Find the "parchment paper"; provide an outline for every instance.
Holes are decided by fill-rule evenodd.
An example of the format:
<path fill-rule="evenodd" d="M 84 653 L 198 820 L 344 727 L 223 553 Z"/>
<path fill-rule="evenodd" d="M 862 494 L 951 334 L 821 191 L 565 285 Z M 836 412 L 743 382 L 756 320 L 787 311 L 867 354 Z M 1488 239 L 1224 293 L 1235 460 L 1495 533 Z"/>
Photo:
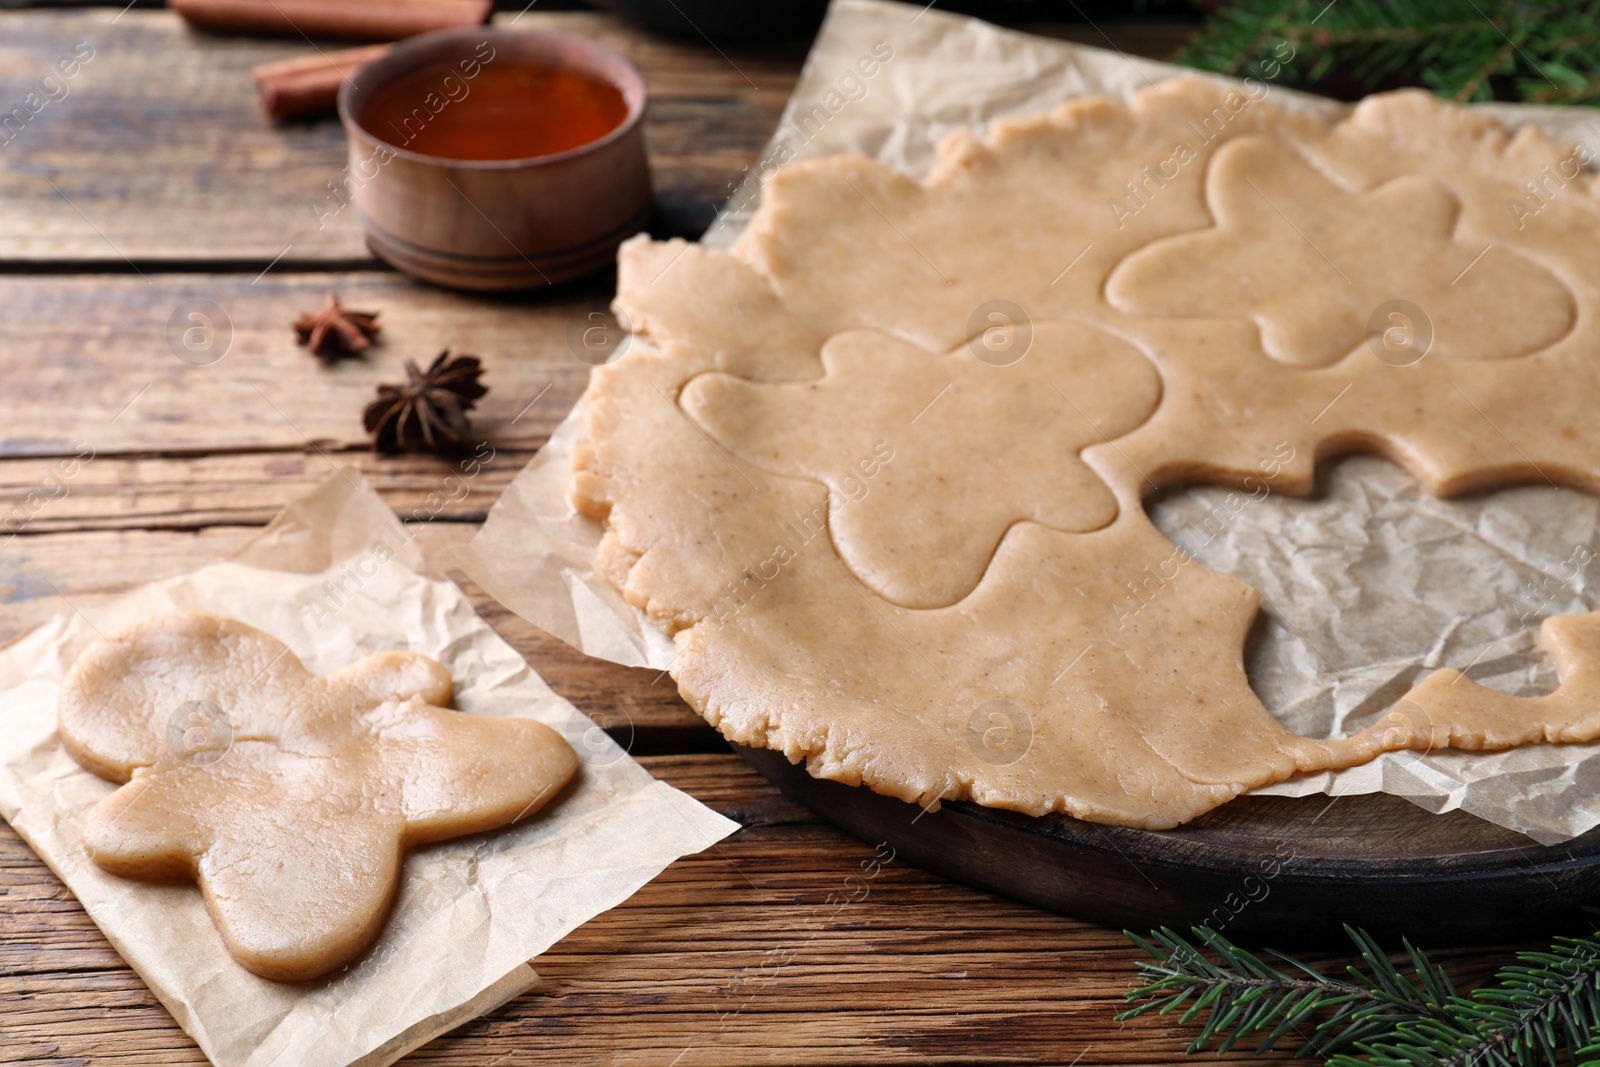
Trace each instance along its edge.
<path fill-rule="evenodd" d="M 393 513 L 356 473 L 344 469 L 294 505 L 229 560 L 146 586 L 86 613 L 63 614 L 0 649 L 0 813 L 66 883 L 113 945 L 218 1067 L 378 1067 L 534 986 L 538 978 L 527 962 L 580 924 L 625 900 L 676 858 L 708 848 L 738 826 L 651 776 L 588 719 L 550 689 L 479 615 L 459 589 L 432 570 Z M 313 983 L 285 984 L 258 978 L 233 962 L 192 884 L 133 881 L 103 873 L 84 854 L 78 830 L 85 811 L 116 788 L 78 767 L 59 745 L 55 727 L 58 688 L 73 659 L 99 635 L 167 610 L 203 610 L 234 616 L 285 641 L 313 672 L 331 671 L 376 650 L 409 649 L 437 657 L 455 676 L 457 706 L 463 713 L 536 718 L 562 730 L 581 757 L 580 773 L 555 802 L 520 826 L 418 849 L 408 855 L 396 909 L 373 949 L 347 967 Z"/>
<path fill-rule="evenodd" d="M 1192 489 L 1150 503 L 1155 523 L 1208 566 L 1250 582 L 1262 592 L 1266 618 L 1246 652 L 1251 681 L 1270 711 L 1298 732 L 1327 737 L 1372 722 L 1433 667 L 1454 666 L 1487 685 L 1525 696 L 1549 690 L 1556 679 L 1533 642 L 1544 616 L 1600 609 L 1599 506 L 1585 493 L 1548 487 L 1512 489 L 1466 500 L 1435 501 L 1391 463 L 1362 456 L 1324 470 L 1325 489 L 1311 502 L 1272 496 L 1250 503 L 1207 545 L 1191 533 L 1198 519 L 1228 496 L 1225 490 Z M 710 246 L 729 246 L 755 210 L 762 179 L 786 162 L 854 150 L 921 177 L 945 135 L 1001 117 L 1034 113 L 1081 95 L 1125 96 L 1165 78 L 1196 73 L 1173 65 L 1019 33 L 931 8 L 870 0 L 835 0 L 773 139 L 703 241 Z M 594 571 L 599 526 L 574 515 L 565 497 L 576 410 L 504 496 L 467 552 L 464 566 L 486 590 L 524 617 L 595 656 L 665 669 L 672 647 Z M 1276 794 L 1392 792 L 1437 812 L 1457 807 L 1550 845 L 1600 825 L 1600 745 L 1535 745 L 1500 754 L 1390 754 L 1360 768 L 1296 779 L 1258 792 Z M 1512 127 L 1535 121 L 1553 135 L 1600 150 L 1600 111 L 1496 104 L 1479 106 Z M 1270 98 L 1335 117 L 1347 106 L 1266 82 Z M 894 52 L 869 78 L 857 64 L 882 41 Z"/>

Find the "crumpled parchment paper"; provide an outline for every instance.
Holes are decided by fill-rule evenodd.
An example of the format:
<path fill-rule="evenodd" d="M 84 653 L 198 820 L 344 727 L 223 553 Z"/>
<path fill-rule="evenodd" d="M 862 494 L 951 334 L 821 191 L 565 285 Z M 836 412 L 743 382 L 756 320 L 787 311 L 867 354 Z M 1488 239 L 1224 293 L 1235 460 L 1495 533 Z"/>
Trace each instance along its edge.
<path fill-rule="evenodd" d="M 1269 710 L 1296 731 L 1325 737 L 1371 722 L 1435 666 L 1456 666 L 1484 684 L 1524 696 L 1549 690 L 1556 679 L 1533 643 L 1544 616 L 1599 609 L 1600 508 L 1593 497 L 1573 490 L 1527 486 L 1450 502 L 1432 499 L 1403 471 L 1380 459 L 1359 457 L 1325 467 L 1318 498 L 1306 502 L 1275 496 L 1251 502 L 1207 545 L 1184 533 L 1229 493 L 1202 487 L 1166 495 L 1149 504 L 1156 524 L 1208 566 L 1251 582 L 1262 592 L 1266 618 L 1246 651 L 1251 680 Z M 773 138 L 703 240 L 712 247 L 730 246 L 755 209 L 762 179 L 792 161 L 854 151 L 921 177 L 946 134 L 1003 117 L 1039 112 L 1076 96 L 1124 96 L 1190 69 L 1013 31 L 927 7 L 871 0 L 835 0 Z M 594 568 L 600 526 L 574 515 L 565 498 L 577 409 L 503 496 L 462 562 L 484 589 L 535 624 L 594 655 L 633 665 L 667 668 L 673 648 Z M 1498 754 L 1395 752 L 1359 768 L 1296 779 L 1257 792 L 1280 795 L 1390 791 L 1437 812 L 1457 807 L 1551 845 L 1600 825 L 1600 745 L 1534 745 Z M 1478 105 L 1512 128 L 1535 122 L 1553 135 L 1600 151 L 1600 113 L 1592 109 Z M 1336 117 L 1347 105 L 1266 82 L 1270 98 Z"/>
<path fill-rule="evenodd" d="M 107 938 L 217 1067 L 379 1067 L 534 986 L 539 980 L 528 962 L 578 925 L 624 901 L 675 859 L 708 848 L 738 826 L 650 775 L 577 709 L 552 691 L 484 620 L 456 587 L 431 569 L 406 529 L 358 474 L 344 469 L 292 506 L 229 560 L 139 588 L 107 605 L 61 615 L 0 649 L 0 813 L 71 889 Z M 84 813 L 116 787 L 81 769 L 58 744 L 55 701 L 65 672 L 85 645 L 140 619 L 169 610 L 203 610 L 236 617 L 285 641 L 313 672 L 329 672 L 375 651 L 406 648 L 439 658 L 455 676 L 457 708 L 467 714 L 534 717 L 561 730 L 581 756 L 579 775 L 553 804 L 518 826 L 417 849 L 408 855 L 395 911 L 372 949 L 343 969 L 315 982 L 287 984 L 261 979 L 236 964 L 218 935 L 193 884 L 126 880 L 100 871 L 83 851 L 79 831 Z"/>

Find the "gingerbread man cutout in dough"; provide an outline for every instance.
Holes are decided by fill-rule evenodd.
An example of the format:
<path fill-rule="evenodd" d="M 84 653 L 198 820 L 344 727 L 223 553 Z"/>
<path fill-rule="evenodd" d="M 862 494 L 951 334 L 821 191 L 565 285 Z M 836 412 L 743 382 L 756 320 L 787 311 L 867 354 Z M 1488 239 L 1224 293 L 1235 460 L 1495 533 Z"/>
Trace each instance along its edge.
<path fill-rule="evenodd" d="M 1017 520 L 1036 521 L 1068 532 L 1101 529 L 1119 512 L 1114 495 L 1078 456 L 1082 448 L 1123 435 L 1150 416 L 1162 392 L 1156 368 L 1138 350 L 1102 331 L 1074 322 L 1006 323 L 1023 333 L 994 356 L 980 337 L 940 355 L 886 334 L 861 329 L 834 336 L 820 349 L 824 373 L 818 380 L 777 384 L 752 382 L 726 374 L 704 374 L 688 382 L 679 398 L 685 411 L 726 449 L 757 467 L 785 477 L 813 479 L 828 486 L 836 503 L 827 520 L 837 552 L 868 586 L 896 604 L 922 609 L 950 605 L 968 595 L 979 582 L 1006 530 Z"/>
<path fill-rule="evenodd" d="M 1264 351 L 1287 364 L 1315 367 L 1329 366 L 1365 343 L 1371 310 L 1401 297 L 1427 308 L 1440 339 L 1440 357 L 1467 360 L 1513 359 L 1547 347 L 1569 331 L 1575 316 L 1570 293 L 1551 272 L 1511 248 L 1488 257 L 1483 240 L 1457 234 L 1460 203 L 1437 179 L 1415 175 L 1397 178 L 1365 193 L 1346 192 L 1284 142 L 1268 136 L 1247 136 L 1218 148 L 1205 191 L 1216 226 L 1159 240 L 1131 255 L 1110 274 L 1105 295 L 1112 306 L 1133 313 L 1184 318 L 1250 317 L 1260 325 Z"/>
<path fill-rule="evenodd" d="M 204 613 L 174 613 L 147 620 L 87 649 L 71 667 L 59 701 L 59 729 L 65 747 L 87 770 L 122 786 L 87 813 L 82 836 L 91 859 L 111 873 L 140 878 L 193 878 L 227 947 L 245 968 L 270 980 L 306 980 L 329 972 L 364 950 L 379 933 L 396 892 L 405 848 L 515 823 L 550 800 L 576 771 L 576 754 L 555 730 L 533 720 L 476 716 L 447 710 L 453 688 L 447 670 L 432 658 L 406 652 L 377 653 L 329 675 L 312 675 L 283 643 L 238 621 Z"/>

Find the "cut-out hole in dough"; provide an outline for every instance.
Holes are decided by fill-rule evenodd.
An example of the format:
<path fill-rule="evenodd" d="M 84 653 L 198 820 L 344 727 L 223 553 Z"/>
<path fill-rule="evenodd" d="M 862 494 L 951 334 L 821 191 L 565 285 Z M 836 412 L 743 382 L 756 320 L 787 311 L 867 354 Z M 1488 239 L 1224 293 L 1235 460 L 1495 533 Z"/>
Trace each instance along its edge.
<path fill-rule="evenodd" d="M 1543 618 L 1600 610 L 1600 500 L 1580 491 L 1543 485 L 1519 487 L 1448 500 L 1432 497 L 1402 469 L 1383 459 L 1362 454 L 1321 466 L 1315 494 L 1307 500 L 1203 486 L 1166 492 L 1146 502 L 1158 528 L 1208 568 L 1243 579 L 1261 592 L 1263 617 L 1246 651 L 1246 667 L 1253 689 L 1273 715 L 1294 731 L 1319 738 L 1347 734 L 1379 722 L 1408 691 L 1438 667 L 1454 667 L 1484 686 L 1518 696 L 1541 696 L 1557 687 L 1556 671 L 1536 643 Z"/>

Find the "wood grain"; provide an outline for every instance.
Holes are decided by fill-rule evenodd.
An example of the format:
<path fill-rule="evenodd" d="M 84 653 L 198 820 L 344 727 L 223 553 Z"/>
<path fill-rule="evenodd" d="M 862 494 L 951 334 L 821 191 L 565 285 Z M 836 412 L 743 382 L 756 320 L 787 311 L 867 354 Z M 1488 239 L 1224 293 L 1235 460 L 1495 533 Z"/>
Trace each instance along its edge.
<path fill-rule="evenodd" d="M 405 381 L 404 361 L 424 363 L 447 347 L 481 356 L 491 392 L 473 415 L 475 428 L 500 448 L 529 450 L 542 442 L 580 394 L 590 367 L 577 356 L 588 315 L 604 313 L 612 289 L 605 279 L 541 294 L 485 300 L 418 285 L 397 274 L 368 271 L 336 274 L 202 274 L 0 276 L 0 350 L 6 358 L 5 417 L 0 420 L 0 456 L 69 456 L 90 448 L 94 453 L 210 454 L 246 450 L 322 454 L 367 447 L 360 414 L 380 382 Z M 380 311 L 381 341 L 362 359 L 348 359 L 326 368 L 297 343 L 290 325 L 301 311 L 320 307 L 330 287 L 352 308 Z M 186 348 L 182 333 L 206 328 L 190 317 L 194 301 L 210 302 L 211 333 L 193 333 Z"/>
<path fill-rule="evenodd" d="M 1132 970 L 1133 950 L 1116 934 L 944 881 L 895 859 L 864 881 L 844 882 L 875 857 L 872 846 L 849 839 L 783 798 L 732 755 L 645 758 L 652 772 L 744 824 L 744 829 L 712 850 L 681 860 L 624 905 L 589 922 L 537 961 L 543 987 L 411 1055 L 407 1063 L 479 1067 L 543 1063 L 697 1065 L 758 1064 L 1068 1064 L 1164 1064 L 1181 1062 L 1182 1029 L 1167 1021 L 1120 1026 L 1112 1020 Z M 0 1063 L 156 1065 L 204 1062 L 55 880 L 7 828 L 0 831 L 0 1005 L 8 1033 Z"/>
<path fill-rule="evenodd" d="M 107 8 L 68 12 L 0 13 L 0 113 L 9 112 L 82 41 L 94 54 L 66 84 L 68 94 L 41 107 L 0 151 L 0 264 L 81 262 L 118 270 L 163 263 L 265 264 L 281 254 L 280 268 L 371 263 L 350 210 L 323 218 L 313 205 L 329 208 L 327 182 L 340 181 L 345 162 L 345 136 L 336 118 L 276 126 L 261 114 L 249 67 L 312 52 L 306 41 L 209 34 L 187 29 L 173 12 Z M 803 48 L 725 49 L 727 58 L 695 42 L 644 36 L 613 16 L 593 12 L 501 13 L 496 22 L 583 34 L 620 51 L 643 72 L 653 97 L 646 127 L 662 228 L 699 231 L 770 133 L 799 71 Z"/>
<path fill-rule="evenodd" d="M 0 545 L 12 537 L 65 531 L 109 529 L 194 530 L 216 525 L 264 525 L 287 503 L 315 487 L 337 467 L 350 466 L 367 479 L 397 513 L 406 519 L 481 522 L 505 487 L 533 454 L 530 448 L 500 444 L 489 453 L 474 477 L 465 477 L 458 462 L 426 455 L 382 456 L 355 445 L 314 450 L 221 452 L 178 456 L 146 455 L 101 456 L 63 477 L 60 458 L 19 458 L 0 462 Z"/>
<path fill-rule="evenodd" d="M 1193 1062 L 1179 1054 L 1190 1031 L 1170 1018 L 1115 1022 L 1138 955 L 1119 934 L 947 881 L 894 858 L 868 878 L 875 846 L 846 837 L 784 798 L 733 755 L 644 757 L 652 773 L 742 824 L 743 829 L 711 850 L 679 861 L 625 904 L 585 924 L 537 961 L 542 987 L 420 1049 L 406 1063 L 476 1067 L 549 1063 L 718 1067 L 730 1064 L 955 1064 L 1154 1065 Z M 205 1062 L 64 890 L 8 828 L 0 829 L 0 1004 L 8 1029 L 0 1063 L 157 1065 Z M 1509 946 L 1489 954 L 1448 951 L 1435 954 L 1470 986 Z M 1288 1062 L 1288 1058 L 1232 1055 L 1221 1062 Z"/>
<path fill-rule="evenodd" d="M 587 372 L 567 337 L 610 300 L 611 278 L 526 298 L 469 300 L 376 270 L 347 212 L 318 225 L 313 205 L 344 166 L 343 134 L 335 121 L 273 127 L 259 113 L 248 67 L 311 51 L 304 42 L 209 35 L 185 30 L 170 12 L 116 7 L 0 13 L 0 116 L 11 110 L 81 40 L 95 50 L 63 98 L 47 104 L 0 148 L 0 352 L 0 641 L 66 609 L 89 613 L 131 585 L 221 559 L 337 464 L 355 464 L 402 515 L 428 509 L 417 536 L 437 559 L 462 540 L 576 397 Z M 577 1064 L 1180 1064 L 1189 1030 L 1171 1020 L 1112 1021 L 1136 956 L 1117 934 L 955 884 L 896 859 L 854 901 L 844 879 L 874 852 L 786 800 L 730 753 L 659 675 L 587 661 L 462 583 L 481 611 L 551 684 L 644 756 L 650 770 L 747 827 L 715 849 L 681 861 L 628 902 L 579 929 L 537 961 L 545 986 L 421 1049 L 405 1062 L 470 1067 L 559 1062 Z M 205 1061 L 94 928 L 74 899 L 7 828 L 0 825 L 0 1064 L 161 1066 Z M 770 134 L 799 68 L 803 48 L 717 50 L 698 40 L 651 37 L 611 15 L 532 10 L 517 23 L 585 33 L 619 49 L 643 70 L 654 97 L 647 130 L 656 182 L 656 232 L 696 234 Z M 377 381 L 398 380 L 404 358 L 426 359 L 448 343 L 484 356 L 493 392 L 479 421 L 498 451 L 483 473 L 433 511 L 449 463 L 366 453 L 358 412 Z M 293 344 L 288 323 L 332 284 L 355 306 L 380 308 L 387 334 L 370 361 L 324 370 Z M 166 335 L 173 308 L 194 298 L 223 306 L 236 332 L 227 356 L 207 367 L 180 362 Z M 1106 28 L 1112 48 L 1163 56 L 1187 31 Z M 1469 981 L 1501 954 L 1444 952 Z M 96 452 L 67 482 L 50 480 L 79 441 Z M 1098 27 L 1051 30 L 1103 45 Z"/>

